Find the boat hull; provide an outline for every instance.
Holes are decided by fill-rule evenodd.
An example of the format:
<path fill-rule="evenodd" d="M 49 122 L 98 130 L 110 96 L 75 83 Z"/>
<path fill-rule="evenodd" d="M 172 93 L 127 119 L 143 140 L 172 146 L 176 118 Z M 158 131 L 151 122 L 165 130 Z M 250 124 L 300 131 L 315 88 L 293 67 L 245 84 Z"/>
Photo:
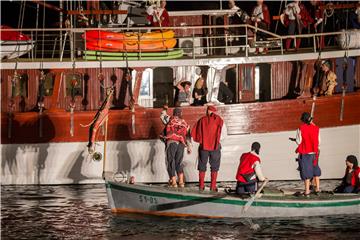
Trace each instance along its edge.
<path fill-rule="evenodd" d="M 1 52 L 0 50 L 0 55 L 1 59 L 13 59 L 21 56 L 29 52 L 34 46 L 34 42 L 30 40 L 26 41 L 1 41 L 0 46 Z"/>
<path fill-rule="evenodd" d="M 247 211 L 243 211 L 244 206 L 249 200 L 236 197 L 232 197 L 224 193 L 209 194 L 189 192 L 178 190 L 172 190 L 164 188 L 141 185 L 132 185 L 124 183 L 119 183 L 107 181 L 106 184 L 109 202 L 112 212 L 128 212 L 170 216 L 190 217 L 229 218 L 258 218 L 281 217 L 302 217 L 345 214 L 360 214 L 360 196 L 337 196 L 327 200 L 323 200 L 319 198 L 311 199 L 306 199 L 302 197 L 266 197 L 265 195 L 261 198 L 254 201 L 252 205 Z"/>

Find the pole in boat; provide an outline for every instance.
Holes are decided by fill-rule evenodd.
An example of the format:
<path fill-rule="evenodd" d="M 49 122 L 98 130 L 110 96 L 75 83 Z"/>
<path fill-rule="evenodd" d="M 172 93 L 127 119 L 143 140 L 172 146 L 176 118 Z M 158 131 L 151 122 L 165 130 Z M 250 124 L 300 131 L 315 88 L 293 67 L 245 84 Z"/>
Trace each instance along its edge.
<path fill-rule="evenodd" d="M 260 196 L 261 192 L 266 185 L 269 181 L 267 178 L 262 185 L 258 190 L 254 196 L 244 205 L 242 213 L 244 214 L 251 206 L 255 200 L 256 199 Z"/>
<path fill-rule="evenodd" d="M 105 175 L 106 163 L 107 142 L 108 124 L 108 117 L 107 115 L 104 126 L 105 128 L 104 146 L 103 153 L 103 171 L 102 175 L 103 179 L 105 179 Z"/>
<path fill-rule="evenodd" d="M 267 178 L 262 185 L 258 190 L 254 196 L 244 205 L 243 209 L 242 214 L 246 213 L 246 212 L 251 206 L 257 197 L 258 198 L 260 196 L 261 192 L 265 186 L 269 181 Z M 254 224 L 251 218 L 246 218 L 247 222 L 250 224 L 250 228 L 254 230 L 256 230 L 260 229 L 260 228 L 259 224 Z"/>

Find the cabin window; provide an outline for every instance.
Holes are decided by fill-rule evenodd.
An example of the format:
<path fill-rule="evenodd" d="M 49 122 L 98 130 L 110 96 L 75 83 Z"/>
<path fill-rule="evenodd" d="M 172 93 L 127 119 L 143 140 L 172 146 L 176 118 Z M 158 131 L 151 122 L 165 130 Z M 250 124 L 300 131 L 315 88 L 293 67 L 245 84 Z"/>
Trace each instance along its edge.
<path fill-rule="evenodd" d="M 44 86 L 44 96 L 52 96 L 53 92 L 54 85 L 55 79 L 55 74 L 51 73 L 47 73 L 45 77 L 44 84 L 43 82 Z"/>
<path fill-rule="evenodd" d="M 241 76 L 242 82 L 242 89 L 245 90 L 251 90 L 252 88 L 252 75 L 253 67 L 251 66 L 244 66 L 242 73 L 242 78 Z"/>
<path fill-rule="evenodd" d="M 25 74 L 19 74 L 17 78 L 12 77 L 11 81 L 12 91 L 12 96 L 14 97 L 19 96 L 24 97 L 28 97 L 28 75 L 24 73 Z"/>
<path fill-rule="evenodd" d="M 148 68 L 143 71 L 142 76 L 139 94 L 138 101 L 139 105 L 145 107 L 153 107 L 153 101 L 154 103 L 153 94 L 153 88 L 152 90 L 153 82 L 153 70 L 149 68 Z M 135 69 L 132 73 L 132 87 L 134 91 L 134 87 L 136 75 Z"/>
<path fill-rule="evenodd" d="M 70 74 L 66 74 L 66 96 L 70 96 L 73 97 L 77 96 L 81 96 L 83 95 L 82 78 L 82 74 L 78 73 L 68 73 Z"/>

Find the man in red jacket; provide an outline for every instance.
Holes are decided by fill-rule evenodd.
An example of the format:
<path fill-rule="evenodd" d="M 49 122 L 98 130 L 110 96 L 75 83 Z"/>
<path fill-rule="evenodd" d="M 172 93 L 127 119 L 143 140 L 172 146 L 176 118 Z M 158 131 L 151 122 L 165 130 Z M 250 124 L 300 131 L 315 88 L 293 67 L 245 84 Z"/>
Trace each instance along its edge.
<path fill-rule="evenodd" d="M 304 4 L 303 4 L 298 0 L 294 0 L 293 2 L 288 4 L 285 9 L 284 14 L 285 12 L 285 25 L 288 29 L 288 35 L 295 35 L 295 33 L 299 35 L 302 34 L 303 29 L 308 27 L 308 25 L 313 23 L 313 20 L 306 8 Z M 286 39 L 286 51 L 290 50 L 291 41 L 295 38 L 293 37 Z M 301 38 L 297 38 L 295 44 L 295 50 L 297 50 L 300 46 L 301 42 Z"/>
<path fill-rule="evenodd" d="M 222 132 L 222 128 L 224 123 L 222 118 L 216 114 L 217 110 L 215 106 L 208 106 L 206 116 L 202 117 L 194 126 L 191 132 L 191 135 L 194 141 L 200 143 L 199 150 L 199 159 L 198 163 L 199 179 L 199 189 L 204 190 L 205 186 L 204 181 L 206 172 L 207 162 L 210 161 L 211 175 L 211 180 L 210 191 L 217 191 L 216 181 L 220 165 L 221 153 L 221 149 L 220 140 Z"/>
<path fill-rule="evenodd" d="M 305 186 L 305 190 L 304 195 L 309 197 L 310 191 L 310 182 L 313 178 L 315 185 L 315 193 L 320 193 L 320 181 L 321 169 L 319 168 L 318 161 L 319 152 L 320 138 L 319 127 L 313 123 L 310 113 L 304 112 L 301 117 L 302 124 L 297 131 L 296 143 L 298 144 L 296 151 L 299 155 L 298 161 L 301 179 L 304 181 Z"/>
<path fill-rule="evenodd" d="M 152 6 L 148 9 L 148 14 L 149 14 L 147 18 L 153 27 L 170 27 L 170 20 L 169 15 L 166 9 L 165 10 L 166 4 L 166 0 L 161 0 L 160 5 L 160 7 Z"/>
<path fill-rule="evenodd" d="M 260 143 L 254 142 L 251 146 L 251 151 L 247 153 L 241 154 L 240 161 L 237 172 L 236 177 L 237 182 L 236 191 L 237 194 L 252 193 L 256 192 L 256 188 L 258 180 L 260 181 L 264 181 L 267 179 L 263 175 L 261 168 L 261 162 L 259 157 L 260 147 Z"/>

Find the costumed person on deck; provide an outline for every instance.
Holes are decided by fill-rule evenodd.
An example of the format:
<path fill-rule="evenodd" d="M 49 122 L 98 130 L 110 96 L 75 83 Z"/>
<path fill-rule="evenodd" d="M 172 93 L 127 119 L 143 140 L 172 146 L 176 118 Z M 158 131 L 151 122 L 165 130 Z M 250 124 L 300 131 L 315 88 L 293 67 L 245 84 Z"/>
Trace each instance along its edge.
<path fill-rule="evenodd" d="M 331 70 L 331 66 L 330 61 L 326 60 L 324 60 L 321 64 L 321 68 L 323 72 L 323 74 L 319 84 L 320 89 L 319 94 L 321 95 L 330 96 L 334 94 L 335 88 L 337 84 L 337 77 L 335 73 Z"/>
<path fill-rule="evenodd" d="M 147 18 L 150 23 L 152 27 L 170 27 L 170 20 L 169 15 L 166 9 L 165 10 L 166 5 L 166 1 L 165 0 L 161 0 L 160 4 L 160 8 L 155 5 L 151 5 L 147 10 L 148 16 Z"/>
<path fill-rule="evenodd" d="M 284 12 L 285 13 L 284 18 L 285 16 L 284 23 L 285 25 L 288 29 L 288 35 L 295 35 L 295 33 L 299 35 L 302 33 L 303 28 L 305 28 L 314 21 L 311 17 L 309 13 L 303 4 L 299 0 L 295 0 L 287 5 Z M 287 51 L 291 50 L 290 49 L 291 41 L 296 37 L 292 37 L 287 39 L 286 38 L 286 42 L 285 46 Z M 297 38 L 295 42 L 295 51 L 299 48 L 301 43 L 301 39 Z"/>
<path fill-rule="evenodd" d="M 190 127 L 182 117 L 182 112 L 181 108 L 176 107 L 173 111 L 173 116 L 169 118 L 163 120 L 162 117 L 163 122 L 166 123 L 166 128 L 165 133 L 163 137 L 166 142 L 166 157 L 167 169 L 169 177 L 169 187 L 176 187 L 178 186 L 184 188 L 185 184 L 182 161 L 183 161 L 184 152 L 185 146 L 189 155 L 191 152 L 191 144 Z M 178 185 L 176 179 L 176 173 L 178 177 Z"/>
<path fill-rule="evenodd" d="M 321 170 L 318 164 L 319 155 L 320 151 L 319 147 L 320 145 L 320 131 L 319 127 L 314 124 L 311 116 L 309 112 L 304 112 L 301 117 L 302 123 L 297 131 L 296 139 L 296 143 L 299 144 L 295 152 L 299 154 L 298 161 L 301 180 L 303 180 L 305 185 L 305 189 L 304 196 L 310 196 L 310 182 L 313 178 L 313 184 L 315 188 L 315 192 L 317 195 L 320 191 L 320 182 Z"/>
<path fill-rule="evenodd" d="M 202 192 L 205 188 L 205 177 L 207 165 L 209 160 L 211 171 L 211 180 L 210 191 L 217 191 L 217 187 L 216 183 L 218 172 L 220 167 L 221 153 L 221 147 L 220 140 L 226 136 L 227 132 L 224 123 L 223 119 L 217 114 L 217 110 L 215 106 L 211 105 L 207 107 L 206 116 L 200 118 L 194 126 L 191 132 L 191 135 L 194 141 L 200 143 L 199 150 L 198 168 L 199 174 L 199 188 Z"/>
<path fill-rule="evenodd" d="M 311 12 L 311 16 L 314 16 L 315 18 L 314 25 L 313 25 L 315 34 L 316 33 L 323 33 L 324 27 L 323 28 L 324 22 L 324 11 L 322 7 L 324 6 L 324 3 L 320 0 L 311 0 L 310 2 L 312 6 Z M 324 36 L 319 36 L 321 37 L 317 37 L 317 42 L 316 40 L 317 48 L 319 49 L 323 49 L 325 45 Z"/>
<path fill-rule="evenodd" d="M 174 105 L 177 106 L 188 106 L 190 105 L 191 91 L 191 82 L 186 80 L 181 80 L 183 81 L 180 81 L 176 84 L 175 89 Z"/>
<path fill-rule="evenodd" d="M 270 13 L 268 8 L 266 4 L 262 3 L 265 1 L 261 0 L 257 0 L 257 6 L 253 9 L 251 19 L 252 23 L 254 26 L 268 31 L 270 27 Z M 260 31 L 256 31 L 256 40 L 266 40 L 266 34 Z M 256 48 L 256 53 L 258 53 L 260 49 Z M 264 53 L 266 53 L 268 49 L 265 49 Z"/>
<path fill-rule="evenodd" d="M 194 100 L 192 104 L 194 106 L 202 106 L 207 103 L 207 99 L 206 98 L 208 91 L 207 86 L 206 88 L 206 83 L 203 77 L 198 77 L 200 78 L 196 81 L 195 86 L 193 90 L 192 96 Z"/>
<path fill-rule="evenodd" d="M 350 21 L 352 28 L 356 29 L 360 29 L 360 1 L 357 3 L 359 3 L 358 7 L 355 9 L 350 14 Z"/>
<path fill-rule="evenodd" d="M 360 167 L 359 167 L 357 158 L 353 155 L 348 155 L 345 162 L 346 164 L 346 168 L 344 177 L 343 177 L 341 185 L 337 187 L 334 191 L 334 192 L 339 193 L 359 193 L 360 191 Z"/>
<path fill-rule="evenodd" d="M 237 184 L 236 189 L 236 193 L 240 195 L 248 193 L 255 193 L 257 190 L 257 181 L 265 181 L 266 179 L 262 173 L 260 157 L 259 156 L 261 146 L 259 142 L 254 142 L 251 146 L 251 151 L 247 153 L 242 154 L 240 158 L 240 162 L 238 168 L 236 176 Z"/>

